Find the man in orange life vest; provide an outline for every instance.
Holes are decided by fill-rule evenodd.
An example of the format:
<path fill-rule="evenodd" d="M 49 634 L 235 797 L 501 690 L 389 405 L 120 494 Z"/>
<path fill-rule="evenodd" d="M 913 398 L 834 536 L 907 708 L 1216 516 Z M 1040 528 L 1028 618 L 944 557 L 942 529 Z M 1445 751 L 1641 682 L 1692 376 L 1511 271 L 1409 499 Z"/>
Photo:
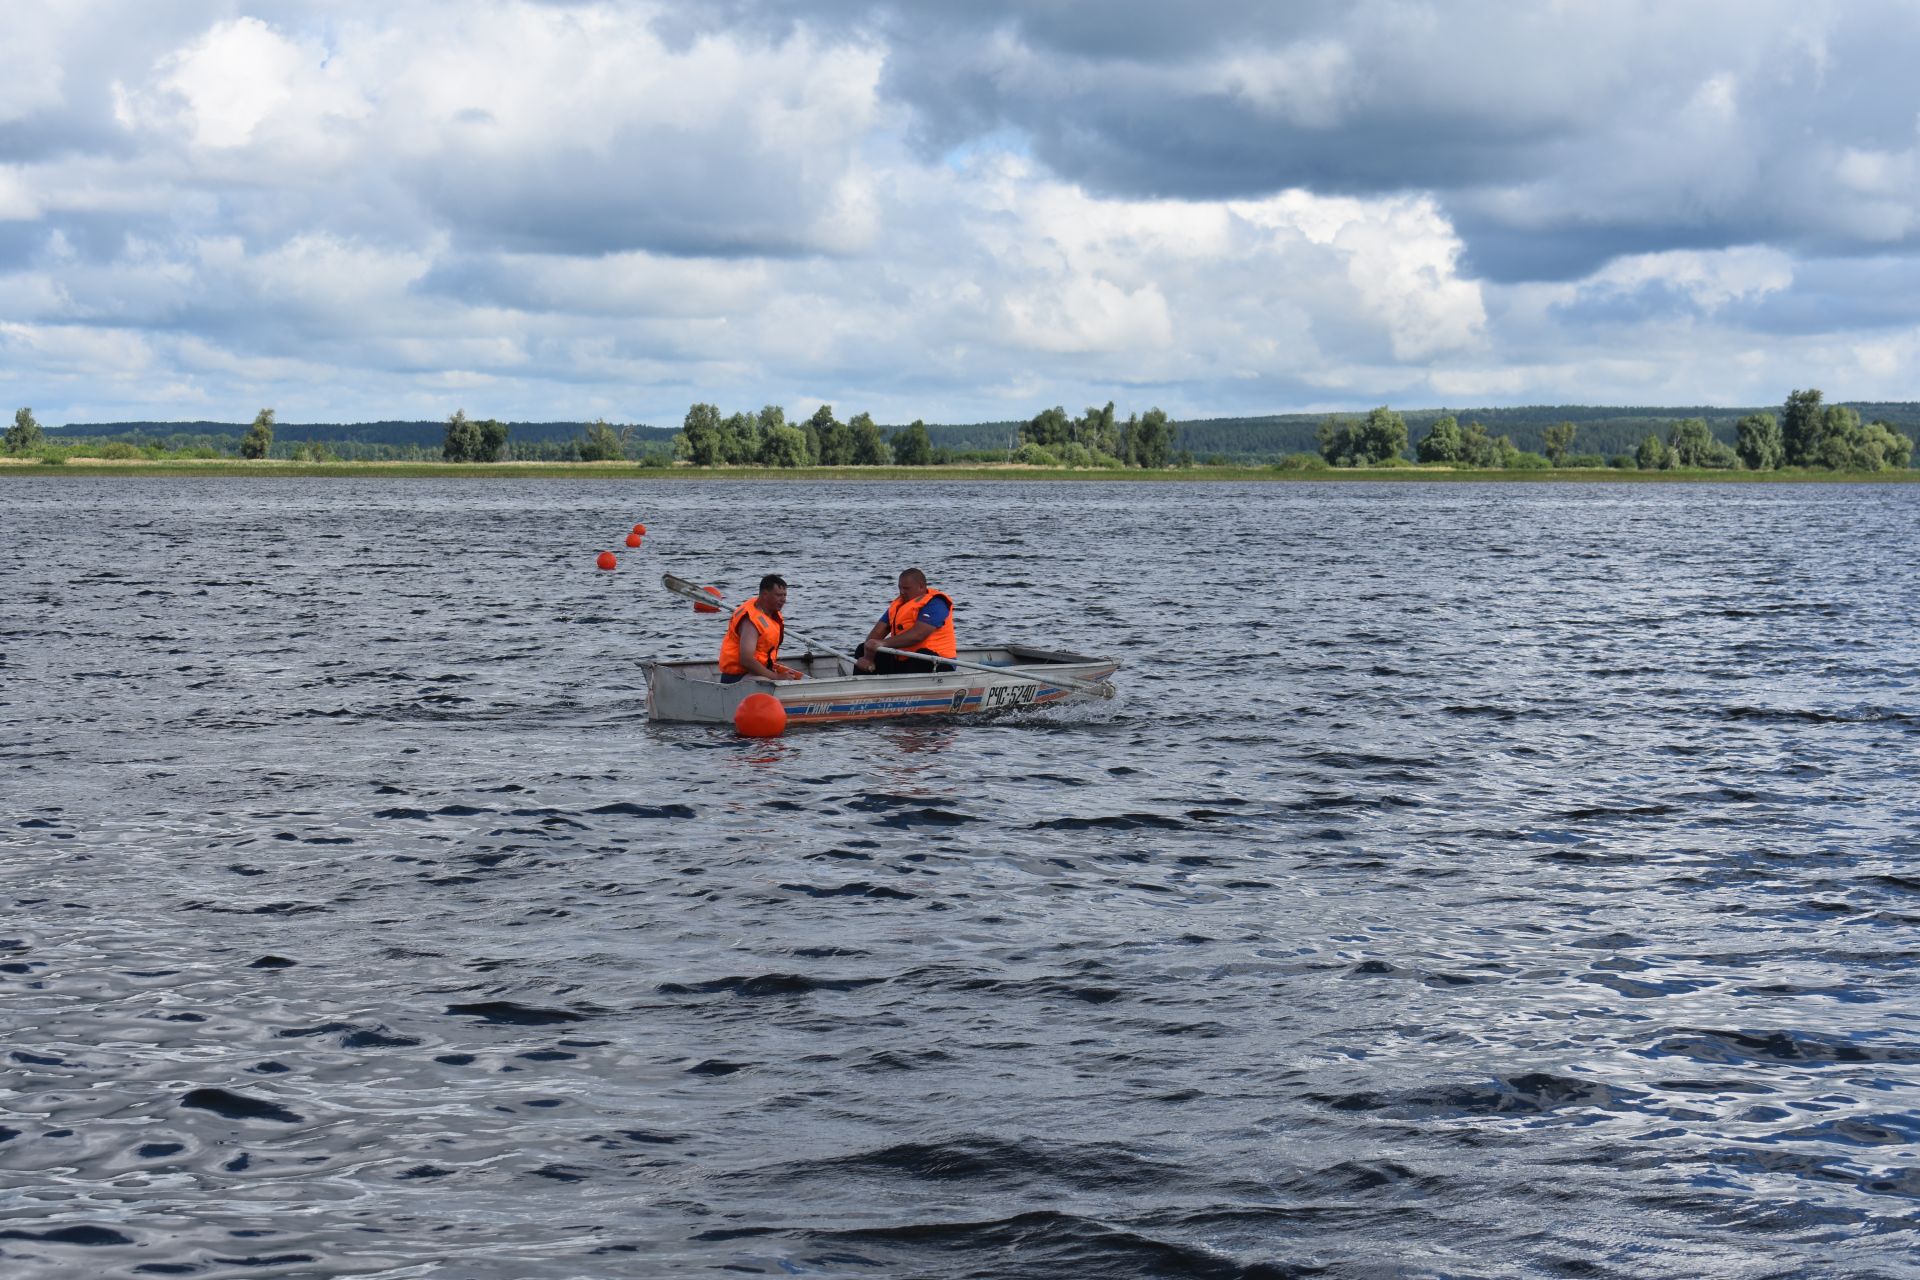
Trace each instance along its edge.
<path fill-rule="evenodd" d="M 762 578 L 758 596 L 739 605 L 732 613 L 718 658 L 722 684 L 731 684 L 748 677 L 770 680 L 797 680 L 803 678 L 801 673 L 778 663 L 778 652 L 784 633 L 782 610 L 789 590 L 783 577 L 771 573 Z"/>
<path fill-rule="evenodd" d="M 899 575 L 897 597 L 889 602 L 886 611 L 856 651 L 856 671 L 886 674 L 909 672 L 933 672 L 953 669 L 936 659 L 957 657 L 952 600 L 946 593 L 929 588 L 924 572 L 918 568 L 908 568 Z M 905 659 L 874 651 L 880 645 L 926 656 Z"/>

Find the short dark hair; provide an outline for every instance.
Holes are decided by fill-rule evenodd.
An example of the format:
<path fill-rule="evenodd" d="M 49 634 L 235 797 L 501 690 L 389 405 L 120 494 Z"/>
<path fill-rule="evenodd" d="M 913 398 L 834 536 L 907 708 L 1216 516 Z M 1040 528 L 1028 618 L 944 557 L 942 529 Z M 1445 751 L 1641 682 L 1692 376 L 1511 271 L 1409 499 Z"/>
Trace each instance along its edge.
<path fill-rule="evenodd" d="M 923 570 L 917 567 L 909 567 L 901 571 L 901 577 L 908 577 L 918 581 L 924 584 L 927 580 L 927 577 Z"/>
<path fill-rule="evenodd" d="M 784 587 L 788 585 L 785 579 L 777 574 L 767 574 L 760 580 L 759 589 L 764 592 L 776 587 Z"/>

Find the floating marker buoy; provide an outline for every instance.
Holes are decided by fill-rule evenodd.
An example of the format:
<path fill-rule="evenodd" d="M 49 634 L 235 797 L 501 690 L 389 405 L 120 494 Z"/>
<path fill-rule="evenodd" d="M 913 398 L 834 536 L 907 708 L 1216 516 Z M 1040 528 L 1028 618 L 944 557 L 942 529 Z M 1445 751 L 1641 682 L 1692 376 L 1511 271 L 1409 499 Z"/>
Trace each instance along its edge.
<path fill-rule="evenodd" d="M 754 693 L 745 698 L 737 707 L 734 717 L 735 730 L 742 736 L 753 738 L 768 738 L 780 736 L 786 727 L 787 716 L 783 705 L 772 694 Z"/>
<path fill-rule="evenodd" d="M 702 613 L 713 614 L 721 611 L 718 604 L 711 605 L 695 602 L 692 607 L 696 613 Z M 718 599 L 722 594 L 717 587 L 709 585 L 701 588 Z"/>
<path fill-rule="evenodd" d="M 598 556 L 596 562 L 599 569 L 604 570 L 614 570 L 617 566 L 617 558 L 611 551 L 601 551 Z"/>
<path fill-rule="evenodd" d="M 647 531 L 646 526 L 642 523 L 636 523 L 631 530 L 633 534 L 644 536 Z"/>
<path fill-rule="evenodd" d="M 630 548 L 636 548 L 640 546 L 642 541 L 642 537 L 638 532 L 626 534 L 625 545 Z"/>

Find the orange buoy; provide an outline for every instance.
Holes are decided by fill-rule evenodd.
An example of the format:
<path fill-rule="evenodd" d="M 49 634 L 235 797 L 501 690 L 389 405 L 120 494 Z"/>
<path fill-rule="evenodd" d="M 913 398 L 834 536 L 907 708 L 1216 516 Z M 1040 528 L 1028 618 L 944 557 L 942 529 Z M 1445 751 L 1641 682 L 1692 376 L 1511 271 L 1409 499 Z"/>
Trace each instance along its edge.
<path fill-rule="evenodd" d="M 693 608 L 695 612 L 711 614 L 721 612 L 720 606 L 716 603 L 711 605 L 695 602 Z M 701 588 L 718 599 L 722 594 L 717 587 L 709 585 Z"/>
<path fill-rule="evenodd" d="M 786 727 L 787 715 L 783 705 L 773 695 L 763 692 L 750 695 L 739 704 L 734 715 L 734 726 L 741 736 L 753 738 L 768 738 L 780 736 Z"/>
<path fill-rule="evenodd" d="M 642 541 L 642 537 L 638 532 L 626 534 L 625 545 L 630 548 L 636 548 L 640 546 Z"/>
<path fill-rule="evenodd" d="M 604 570 L 614 570 L 617 566 L 617 558 L 611 551 L 601 551 L 598 556 L 596 562 L 599 569 Z"/>
<path fill-rule="evenodd" d="M 646 526 L 642 523 L 636 523 L 632 529 L 632 533 L 638 535 L 644 535 L 647 531 Z"/>

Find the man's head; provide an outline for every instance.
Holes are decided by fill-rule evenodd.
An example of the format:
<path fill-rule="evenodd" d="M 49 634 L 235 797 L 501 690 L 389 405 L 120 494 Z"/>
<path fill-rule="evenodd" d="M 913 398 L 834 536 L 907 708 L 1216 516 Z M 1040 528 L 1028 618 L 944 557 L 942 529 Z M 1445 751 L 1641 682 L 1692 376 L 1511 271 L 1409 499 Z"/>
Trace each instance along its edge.
<path fill-rule="evenodd" d="M 920 568 L 908 568 L 901 572 L 898 581 L 898 598 L 903 601 L 909 601 L 924 593 L 927 588 L 927 578 Z"/>
<path fill-rule="evenodd" d="M 787 597 L 788 589 L 785 579 L 778 574 L 768 574 L 761 579 L 760 584 L 758 603 L 762 610 L 768 612 L 777 612 L 781 610 Z"/>

